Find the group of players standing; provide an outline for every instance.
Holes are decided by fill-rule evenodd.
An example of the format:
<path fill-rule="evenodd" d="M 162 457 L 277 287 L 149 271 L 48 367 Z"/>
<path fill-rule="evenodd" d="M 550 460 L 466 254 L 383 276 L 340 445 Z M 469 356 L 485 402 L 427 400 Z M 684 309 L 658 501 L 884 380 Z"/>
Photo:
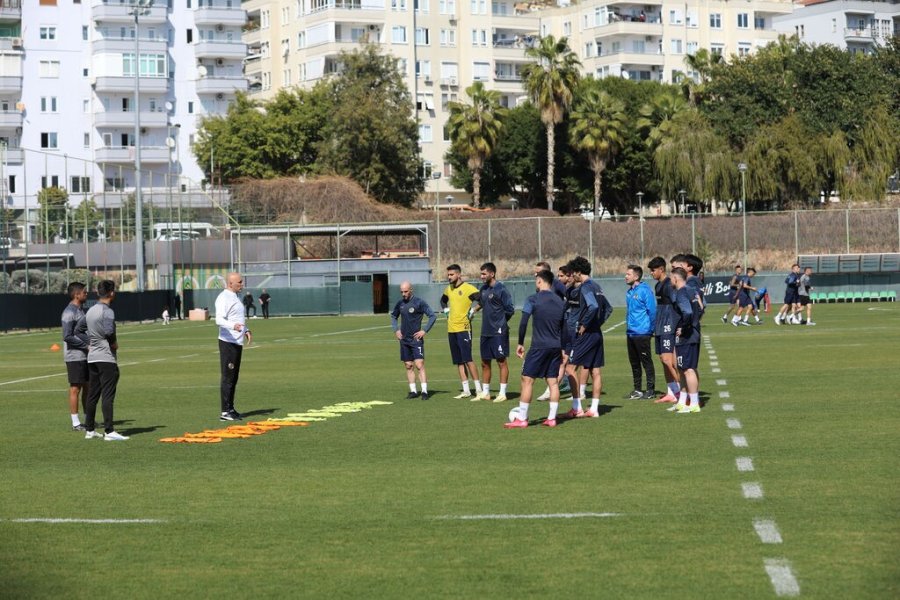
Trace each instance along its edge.
<path fill-rule="evenodd" d="M 542 425 L 556 427 L 561 389 L 567 385 L 572 394 L 572 408 L 562 416 L 569 418 L 599 418 L 604 360 L 603 326 L 613 311 L 599 284 L 591 278 L 591 263 L 580 255 L 559 268 L 555 278 L 547 262 L 538 263 L 535 268 L 536 293 L 525 300 L 519 325 L 516 355 L 524 359 L 518 408 L 513 410 L 506 428 L 527 428 L 534 380 L 545 379 L 549 387 L 543 398 L 549 400 L 549 413 Z M 669 410 L 684 414 L 700 412 L 697 369 L 700 340 L 700 322 L 704 309 L 703 290 L 699 275 L 704 263 L 691 254 L 673 256 L 669 274 L 663 257 L 654 258 L 647 265 L 656 283 L 654 292 L 641 292 L 643 268 L 629 264 L 625 280 L 629 288 L 628 310 L 629 352 L 637 388 L 628 398 L 645 398 L 672 404 Z M 448 284 L 440 300 L 448 321 L 448 338 L 453 362 L 458 368 L 462 390 L 455 398 L 491 402 L 492 363 L 499 366 L 499 391 L 492 402 L 505 402 L 509 375 L 509 322 L 515 311 L 510 293 L 498 279 L 496 266 L 488 261 L 480 267 L 480 289 L 462 280 L 459 264 L 447 267 Z M 407 398 L 429 398 L 424 361 L 424 337 L 436 321 L 436 315 L 424 300 L 414 296 L 410 282 L 401 283 L 401 297 L 391 313 L 393 331 L 399 341 L 410 390 Z M 657 397 L 649 345 L 653 337 L 668 387 L 663 397 Z M 481 359 L 480 379 L 472 355 L 472 318 L 482 312 L 480 343 Z M 641 365 L 647 373 L 647 391 L 639 393 Z M 529 321 L 533 322 L 531 346 L 526 353 L 525 341 Z M 587 381 L 591 382 L 591 406 L 587 407 Z M 421 385 L 421 393 L 416 388 L 416 371 Z M 633 327 L 632 316 L 640 325 Z M 474 392 L 468 381 L 473 380 Z"/>
<path fill-rule="evenodd" d="M 729 283 L 729 308 L 721 318 L 723 323 L 728 323 L 730 316 L 732 326 L 750 326 L 749 318 L 752 314 L 755 324 L 761 324 L 759 304 L 766 295 L 766 288 L 756 288 L 751 281 L 756 274 L 755 268 L 749 267 L 745 275 L 741 265 L 735 265 L 734 272 Z M 812 267 L 807 267 L 801 271 L 800 264 L 794 263 L 784 281 L 786 287 L 783 305 L 774 320 L 777 325 L 792 324 L 815 325 L 811 318 L 812 304 L 810 298 Z M 806 318 L 802 317 L 805 310 Z"/>

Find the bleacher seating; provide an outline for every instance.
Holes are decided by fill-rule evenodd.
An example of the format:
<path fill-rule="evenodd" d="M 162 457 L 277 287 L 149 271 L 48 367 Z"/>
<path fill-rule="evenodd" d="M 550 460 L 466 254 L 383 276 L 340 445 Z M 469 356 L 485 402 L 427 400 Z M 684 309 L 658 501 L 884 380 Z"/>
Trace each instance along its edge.
<path fill-rule="evenodd" d="M 801 268 L 811 267 L 814 274 L 847 274 L 874 275 L 900 272 L 900 253 L 848 254 L 810 255 L 799 255 L 797 261 Z M 839 302 L 896 301 L 897 292 L 893 290 L 882 290 L 867 289 L 861 290 L 827 292 L 810 292 L 810 298 L 812 302 Z"/>

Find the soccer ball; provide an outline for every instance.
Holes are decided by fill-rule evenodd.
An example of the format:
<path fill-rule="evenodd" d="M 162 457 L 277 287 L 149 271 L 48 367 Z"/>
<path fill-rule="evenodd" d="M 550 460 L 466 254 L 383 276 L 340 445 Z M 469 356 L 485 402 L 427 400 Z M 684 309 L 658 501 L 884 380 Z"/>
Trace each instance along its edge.
<path fill-rule="evenodd" d="M 520 414 L 519 409 L 518 407 L 514 407 L 509 411 L 508 416 L 508 422 L 512 422 L 520 418 Z"/>

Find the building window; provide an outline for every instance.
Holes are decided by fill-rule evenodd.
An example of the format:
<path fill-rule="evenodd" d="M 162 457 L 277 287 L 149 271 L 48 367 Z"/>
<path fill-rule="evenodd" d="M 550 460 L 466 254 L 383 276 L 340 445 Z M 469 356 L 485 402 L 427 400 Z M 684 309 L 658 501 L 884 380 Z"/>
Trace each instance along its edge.
<path fill-rule="evenodd" d="M 766 30 L 766 21 L 765 17 L 755 16 L 754 19 L 754 28 L 757 30 Z"/>
<path fill-rule="evenodd" d="M 439 11 L 441 15 L 455 15 L 456 11 L 455 6 L 455 0 L 439 0 Z"/>
<path fill-rule="evenodd" d="M 489 81 L 491 73 L 490 63 L 484 62 L 473 62 L 473 79 L 476 81 Z"/>
<path fill-rule="evenodd" d="M 188 101 L 187 106 L 187 110 L 188 114 L 193 114 L 194 112 L 194 102 L 192 101 Z"/>
<path fill-rule="evenodd" d="M 682 40 L 678 39 L 671 39 L 671 52 L 674 54 L 682 54 L 683 52 Z"/>
<path fill-rule="evenodd" d="M 40 97 L 40 109 L 42 113 L 54 113 L 58 112 L 57 107 L 57 97 Z"/>
<path fill-rule="evenodd" d="M 748 28 L 749 19 L 747 13 L 738 13 L 737 16 L 737 27 L 744 29 Z"/>
<path fill-rule="evenodd" d="M 724 44 L 718 43 L 712 43 L 710 49 L 711 53 L 718 56 L 724 56 Z"/>
<path fill-rule="evenodd" d="M 695 55 L 699 48 L 699 43 L 695 41 L 688 41 L 686 44 L 686 53 L 690 55 Z"/>
<path fill-rule="evenodd" d="M 57 60 L 41 60 L 39 63 L 39 77 L 44 78 L 58 78 L 60 71 L 60 62 Z"/>
<path fill-rule="evenodd" d="M 87 26 L 83 26 L 82 29 L 82 38 L 84 41 L 88 41 L 89 37 L 89 29 Z"/>
<path fill-rule="evenodd" d="M 292 85 L 291 78 L 291 70 L 289 69 L 284 69 L 283 72 L 283 84 L 284 86 L 288 86 Z"/>
<path fill-rule="evenodd" d="M 683 21 L 682 20 L 682 15 L 681 11 L 677 10 L 670 10 L 670 24 L 677 25 L 681 25 Z"/>
<path fill-rule="evenodd" d="M 456 46 L 456 29 L 440 29 L 440 46 Z"/>
<path fill-rule="evenodd" d="M 41 40 L 56 40 L 56 27 L 48 26 L 42 26 L 39 30 L 39 36 Z"/>
<path fill-rule="evenodd" d="M 86 149 L 90 147 L 91 140 L 90 133 L 86 131 L 83 135 L 83 145 Z"/>
<path fill-rule="evenodd" d="M 392 26 L 392 43 L 406 43 L 406 28 L 402 26 Z"/>
<path fill-rule="evenodd" d="M 391 9 L 395 11 L 406 11 L 407 4 L 405 0 L 391 0 Z"/>
<path fill-rule="evenodd" d="M 416 12 L 424 13 L 428 13 L 430 9 L 429 8 L 429 4 L 430 0 L 413 0 L 414 8 Z"/>
<path fill-rule="evenodd" d="M 70 191 L 73 193 L 89 193 L 91 189 L 90 177 L 74 176 L 70 176 Z"/>
<path fill-rule="evenodd" d="M 163 78 L 167 77 L 166 66 L 167 61 L 165 54 L 140 54 L 140 77 Z M 134 54 L 122 54 L 123 76 L 132 78 L 135 74 Z"/>
<path fill-rule="evenodd" d="M 58 145 L 57 132 L 41 132 L 41 148 L 48 149 L 57 149 Z"/>
<path fill-rule="evenodd" d="M 749 55 L 751 50 L 751 44 L 748 42 L 738 42 L 738 55 L 742 57 Z"/>
<path fill-rule="evenodd" d="M 59 175 L 51 175 L 49 179 L 49 187 L 59 187 Z M 45 190 L 48 186 L 48 181 L 47 176 L 41 176 L 41 187 Z"/>
<path fill-rule="evenodd" d="M 419 127 L 419 138 L 421 143 L 430 143 L 433 141 L 432 132 L 432 125 L 422 124 Z"/>
<path fill-rule="evenodd" d="M 16 186 L 15 184 L 16 180 L 16 176 L 14 175 L 9 175 L 8 192 L 13 195 L 16 191 Z"/>
<path fill-rule="evenodd" d="M 415 33 L 416 41 L 416 45 L 422 46 L 426 46 L 430 44 L 430 32 L 428 28 L 416 28 Z"/>
<path fill-rule="evenodd" d="M 416 77 L 420 77 L 429 80 L 431 77 L 431 60 L 422 60 L 420 61 L 416 61 L 415 65 L 415 69 Z"/>
<path fill-rule="evenodd" d="M 260 29 L 268 29 L 270 26 L 270 10 L 260 10 Z"/>
<path fill-rule="evenodd" d="M 721 13 L 710 13 L 710 27 L 714 29 L 721 29 Z"/>

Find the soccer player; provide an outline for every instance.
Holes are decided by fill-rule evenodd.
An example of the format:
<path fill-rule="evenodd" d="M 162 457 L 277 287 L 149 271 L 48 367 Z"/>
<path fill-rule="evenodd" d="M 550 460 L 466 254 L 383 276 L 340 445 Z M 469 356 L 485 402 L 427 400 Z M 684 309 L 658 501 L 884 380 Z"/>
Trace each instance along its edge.
<path fill-rule="evenodd" d="M 509 330 L 508 323 L 515 311 L 511 296 L 506 288 L 496 277 L 496 266 L 490 262 L 482 264 L 480 271 L 482 283 L 476 303 L 469 311 L 469 318 L 479 311 L 483 311 L 480 345 L 482 368 L 482 393 L 475 397 L 479 400 L 491 400 L 490 387 L 492 375 L 492 361 L 497 361 L 500 379 L 499 392 L 493 402 L 503 402 L 507 400 L 506 394 L 509 375 L 508 357 L 509 353 Z"/>
<path fill-rule="evenodd" d="M 732 321 L 733 325 L 751 326 L 748 320 L 752 313 L 756 323 L 759 324 L 760 320 L 756 304 L 755 297 L 758 289 L 752 285 L 752 279 L 756 273 L 755 268 L 749 267 L 746 274 L 743 278 L 741 293 L 739 302 L 741 306 Z M 743 314 L 742 320 L 735 322 L 736 320 L 740 319 L 741 313 Z"/>
<path fill-rule="evenodd" d="M 774 320 L 777 325 L 783 324 L 792 320 L 799 304 L 799 298 L 798 291 L 801 272 L 799 264 L 794 263 L 791 268 L 791 272 L 786 277 L 784 281 L 786 285 L 783 305 L 776 316 Z"/>
<path fill-rule="evenodd" d="M 554 278 L 551 290 L 565 301 L 567 300 L 568 286 L 561 278 Z M 561 364 L 561 369 L 559 377 L 559 385 L 560 393 L 562 394 L 570 391 L 568 379 L 565 375 L 564 364 Z M 541 261 L 535 264 L 534 273 L 536 278 L 540 272 L 545 270 L 552 273 L 552 269 L 547 261 Z M 539 401 L 547 401 L 550 397 L 550 386 L 536 399 Z"/>
<path fill-rule="evenodd" d="M 576 282 L 579 283 L 578 327 L 567 367 L 567 373 L 573 376 L 578 365 L 582 367 L 579 382 L 577 400 L 573 388 L 573 407 L 566 415 L 571 418 L 587 417 L 592 418 L 599 418 L 599 407 L 602 384 L 601 369 L 604 365 L 604 355 L 603 336 L 601 328 L 612 312 L 612 308 L 602 292 L 601 287 L 590 278 L 591 268 L 590 262 L 586 258 L 579 256 L 570 261 L 568 265 Z M 581 399 L 585 399 L 585 393 L 588 377 L 592 378 L 592 400 L 590 409 L 584 411 L 581 407 Z"/>
<path fill-rule="evenodd" d="M 170 315 L 169 311 L 168 306 L 164 306 L 162 314 L 162 320 L 164 325 L 169 325 L 170 323 Z"/>
<path fill-rule="evenodd" d="M 235 394 L 240 372 L 243 346 L 252 342 L 252 333 L 246 326 L 246 311 L 239 294 L 243 287 L 243 279 L 241 273 L 233 272 L 226 275 L 226 287 L 217 297 L 215 303 L 215 323 L 219 327 L 218 342 L 220 358 L 220 421 L 238 421 L 244 417 L 235 410 L 234 403 Z"/>
<path fill-rule="evenodd" d="M 564 300 L 566 299 L 566 291 L 567 293 L 566 285 L 562 282 L 554 278 L 551 289 L 555 293 Z M 536 278 L 541 271 L 547 271 L 552 274 L 553 271 L 549 263 L 545 261 L 540 261 L 534 265 L 534 274 Z"/>
<path fill-rule="evenodd" d="M 447 327 L 450 350 L 453 363 L 458 369 L 462 388 L 462 392 L 454 399 L 474 399 L 481 394 L 481 385 L 472 356 L 472 338 L 471 323 L 468 318 L 468 313 L 478 295 L 478 288 L 461 279 L 461 267 L 457 264 L 452 264 L 447 269 L 448 284 L 440 300 L 440 304 L 448 320 Z M 470 373 L 474 383 L 475 397 L 471 392 L 469 385 L 469 377 Z"/>
<path fill-rule="evenodd" d="M 722 317 L 722 322 L 727 323 L 730 316 L 736 312 L 739 308 L 738 302 L 738 298 L 741 287 L 741 283 L 743 276 L 743 269 L 741 265 L 735 265 L 733 274 L 729 283 L 729 290 L 728 295 L 729 307 L 725 314 Z"/>
<path fill-rule="evenodd" d="M 565 334 L 565 315 L 566 303 L 552 289 L 554 278 L 550 271 L 542 270 L 535 277 L 537 293 L 529 297 L 524 304 L 519 327 L 516 354 L 519 358 L 524 358 L 521 381 L 521 395 L 519 404 L 518 417 L 504 425 L 505 428 L 524 428 L 528 426 L 528 410 L 530 405 L 534 380 L 540 378 L 546 379 L 550 390 L 549 415 L 542 425 L 555 428 L 559 401 L 558 377 L 561 358 L 562 339 Z M 526 355 L 524 346 L 528 322 L 533 315 L 534 321 L 531 346 Z"/>
<path fill-rule="evenodd" d="M 79 282 L 74 282 L 69 285 L 67 290 L 70 301 L 62 313 L 61 317 L 64 361 L 67 369 L 69 388 L 68 396 L 72 431 L 84 431 L 85 427 L 80 423 L 78 407 L 80 394 L 84 405 L 88 391 L 89 377 L 87 361 L 89 342 L 83 307 L 88 295 L 86 286 Z"/>
<path fill-rule="evenodd" d="M 117 341 L 115 315 L 110 306 L 115 296 L 115 283 L 110 280 L 102 280 L 97 286 L 99 301 L 86 312 L 85 319 L 89 341 L 89 347 L 87 359 L 89 374 L 89 389 L 84 408 L 85 412 L 85 439 L 93 439 L 102 438 L 106 441 L 124 441 L 130 439 L 114 430 L 113 410 L 119 376 L 117 361 Z M 95 431 L 95 422 L 96 408 L 101 395 L 105 434 L 101 434 Z"/>
<path fill-rule="evenodd" d="M 437 316 L 425 301 L 413 295 L 413 288 L 409 281 L 405 281 L 400 284 L 401 298 L 396 304 L 391 314 L 391 324 L 396 337 L 400 344 L 400 356 L 405 365 L 409 389 L 408 399 L 419 397 L 423 400 L 429 399 L 424 358 L 424 337 L 434 324 Z M 421 389 L 421 396 L 416 390 L 416 374 L 417 370 Z M 423 329 L 422 325 L 422 316 L 428 316 L 428 321 Z"/>
<path fill-rule="evenodd" d="M 626 294 L 626 336 L 628 355 L 632 371 L 634 387 L 632 393 L 625 399 L 655 399 L 655 371 L 651 354 L 651 340 L 655 325 L 657 306 L 655 295 L 646 284 L 642 283 L 643 270 L 640 266 L 632 264 L 627 267 L 624 276 L 625 282 L 628 287 Z M 646 391 L 642 391 L 641 381 L 642 377 L 642 367 L 646 378 Z"/>
<path fill-rule="evenodd" d="M 812 267 L 806 266 L 800 278 L 798 289 L 798 295 L 800 307 L 800 311 L 797 313 L 798 317 L 802 317 L 802 311 L 804 306 L 806 309 L 806 319 L 800 322 L 803 324 L 813 326 L 817 324 L 811 321 L 811 314 L 812 304 L 810 301 L 809 291 L 813 289 L 811 285 L 811 276 L 813 271 Z"/>
<path fill-rule="evenodd" d="M 676 403 L 680 392 L 680 377 L 677 369 L 675 355 L 675 332 L 677 320 L 673 308 L 673 304 L 675 300 L 675 290 L 671 283 L 671 279 L 666 275 L 666 262 L 664 258 L 657 256 L 648 263 L 651 275 L 656 282 L 655 293 L 657 304 L 657 311 L 654 331 L 655 337 L 655 350 L 662 364 L 668 392 L 662 397 L 656 400 L 655 403 Z"/>
<path fill-rule="evenodd" d="M 687 286 L 688 273 L 681 267 L 672 268 L 671 280 L 676 290 L 676 295 L 673 308 L 678 320 L 675 331 L 676 361 L 683 385 L 679 402 L 668 409 L 681 414 L 695 413 L 700 412 L 699 393 L 699 381 L 697 373 L 699 358 L 700 335 L 699 326 L 700 319 L 699 308 L 699 300 L 693 290 Z"/>

